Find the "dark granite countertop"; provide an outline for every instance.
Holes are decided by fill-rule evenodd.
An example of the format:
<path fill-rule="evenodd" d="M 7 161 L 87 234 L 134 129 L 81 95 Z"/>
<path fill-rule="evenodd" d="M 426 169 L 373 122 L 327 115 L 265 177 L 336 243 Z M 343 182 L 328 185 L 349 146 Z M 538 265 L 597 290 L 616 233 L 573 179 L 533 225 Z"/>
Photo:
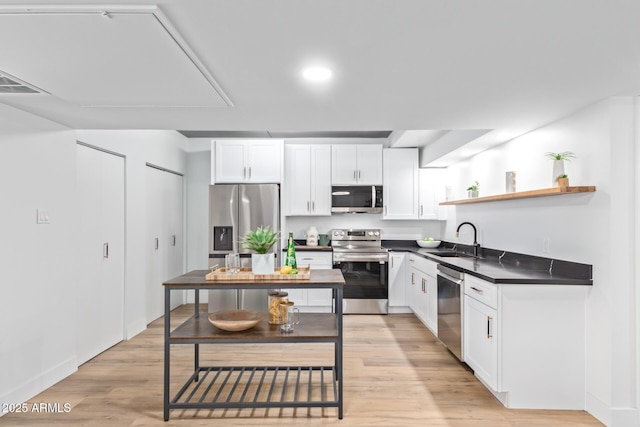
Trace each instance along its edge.
<path fill-rule="evenodd" d="M 592 265 L 584 264 L 509 252 L 480 247 L 479 257 L 472 256 L 472 247 L 465 245 L 457 245 L 456 250 L 466 256 L 454 257 L 440 257 L 438 253 L 452 251 L 454 244 L 449 242 L 444 242 L 436 249 L 426 249 L 418 247 L 415 241 L 384 241 L 382 246 L 392 251 L 399 251 L 415 253 L 456 270 L 461 271 L 493 283 L 528 284 L 592 285 Z"/>

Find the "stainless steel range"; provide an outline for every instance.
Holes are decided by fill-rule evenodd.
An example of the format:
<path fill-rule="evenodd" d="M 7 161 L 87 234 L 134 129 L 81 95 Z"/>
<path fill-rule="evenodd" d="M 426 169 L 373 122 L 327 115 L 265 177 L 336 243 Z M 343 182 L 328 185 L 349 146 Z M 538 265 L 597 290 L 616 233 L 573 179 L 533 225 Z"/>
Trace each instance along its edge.
<path fill-rule="evenodd" d="M 381 234 L 379 229 L 334 229 L 331 234 L 333 253 L 333 266 L 340 269 L 345 279 L 346 284 L 344 288 L 343 310 L 345 314 L 388 314 L 388 289 L 387 276 L 388 250 L 381 247 Z"/>

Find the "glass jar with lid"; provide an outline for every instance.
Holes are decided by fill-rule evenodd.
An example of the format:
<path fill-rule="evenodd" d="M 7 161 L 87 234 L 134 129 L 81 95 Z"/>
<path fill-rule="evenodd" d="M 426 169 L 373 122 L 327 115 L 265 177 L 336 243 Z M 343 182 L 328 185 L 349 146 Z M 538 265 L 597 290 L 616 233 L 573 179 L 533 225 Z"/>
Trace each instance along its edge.
<path fill-rule="evenodd" d="M 275 290 L 271 290 L 273 291 L 269 291 L 269 303 L 268 307 L 269 317 L 269 324 L 283 324 L 286 319 L 286 309 L 283 310 L 282 304 L 288 302 L 288 292 L 286 292 Z"/>

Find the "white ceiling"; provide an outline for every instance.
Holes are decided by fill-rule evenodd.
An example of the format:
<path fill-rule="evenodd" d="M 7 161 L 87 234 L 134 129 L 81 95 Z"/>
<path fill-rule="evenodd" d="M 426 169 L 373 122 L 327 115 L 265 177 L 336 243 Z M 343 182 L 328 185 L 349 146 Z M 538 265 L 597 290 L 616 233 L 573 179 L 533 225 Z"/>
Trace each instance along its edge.
<path fill-rule="evenodd" d="M 451 131 L 483 134 L 484 140 L 506 140 L 609 96 L 638 94 L 640 87 L 640 1 L 558 0 L 393 0 L 169 0 L 128 2 L 114 1 L 105 6 L 98 0 L 60 2 L 43 0 L 28 9 L 14 1 L 0 0 L 0 70 L 43 90 L 43 94 L 0 94 L 0 102 L 47 118 L 73 128 L 120 129 L 172 129 L 188 131 L 236 131 L 285 132 L 422 130 L 451 137 Z M 334 69 L 334 78 L 330 83 L 311 88 L 298 77 L 303 65 L 324 63 Z"/>

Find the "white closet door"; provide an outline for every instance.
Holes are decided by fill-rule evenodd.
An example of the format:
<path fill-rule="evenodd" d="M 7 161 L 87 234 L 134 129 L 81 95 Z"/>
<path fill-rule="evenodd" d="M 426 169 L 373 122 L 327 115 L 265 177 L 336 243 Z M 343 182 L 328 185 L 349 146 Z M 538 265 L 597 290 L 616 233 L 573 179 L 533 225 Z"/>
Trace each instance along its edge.
<path fill-rule="evenodd" d="M 124 339 L 124 175 L 124 158 L 81 145 L 77 145 L 77 186 L 79 219 L 78 230 L 77 333 L 77 355 L 79 363 L 83 363 Z"/>
<path fill-rule="evenodd" d="M 147 170 L 147 290 L 147 324 L 164 315 L 164 288 L 161 283 L 183 273 L 183 244 L 182 240 L 183 218 L 183 177 L 179 175 L 149 166 Z M 172 297 L 172 309 L 182 304 L 182 297 L 175 293 Z"/>

